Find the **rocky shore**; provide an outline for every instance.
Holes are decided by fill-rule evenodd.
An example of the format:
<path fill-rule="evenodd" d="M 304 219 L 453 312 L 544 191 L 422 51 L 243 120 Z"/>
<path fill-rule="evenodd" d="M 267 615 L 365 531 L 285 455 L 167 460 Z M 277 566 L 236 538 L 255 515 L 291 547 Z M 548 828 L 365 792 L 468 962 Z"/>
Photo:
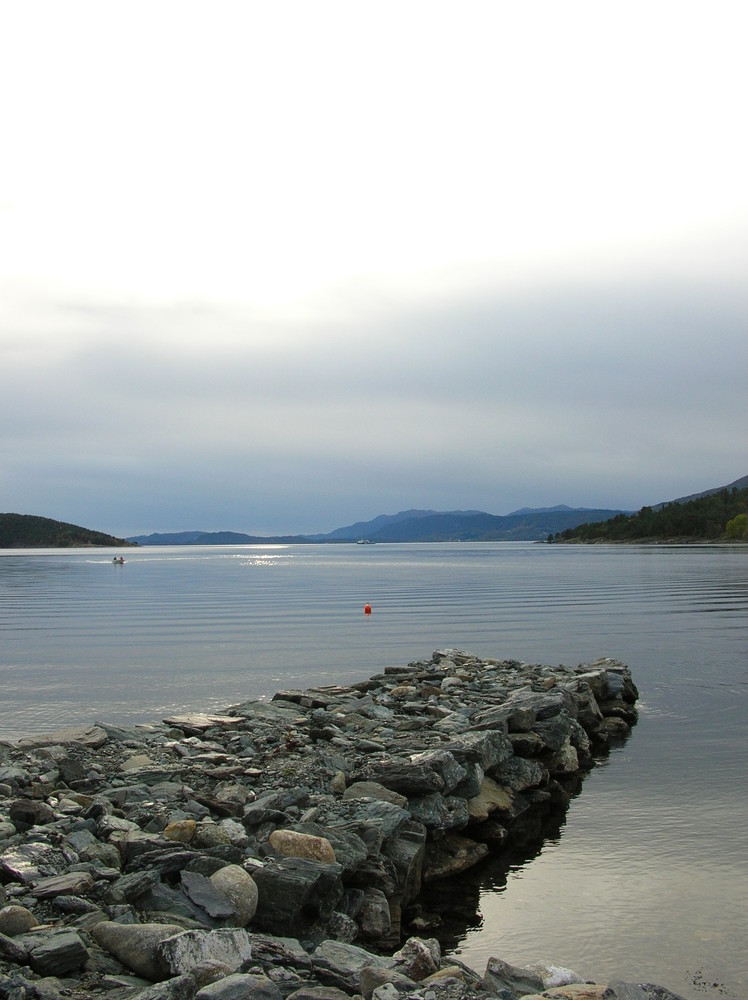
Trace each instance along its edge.
<path fill-rule="evenodd" d="M 373 1000 L 516 1000 L 519 996 L 616 1000 L 672 1000 L 676 996 L 660 986 L 616 982 L 590 985 L 568 970 L 541 965 L 520 970 L 495 956 L 482 974 L 441 958 L 437 920 L 420 902 L 424 885 L 446 879 L 458 894 L 460 873 L 513 843 L 548 810 L 568 804 L 571 784 L 612 737 L 627 733 L 636 717 L 637 692 L 627 666 L 608 659 L 571 668 L 482 659 L 452 648 L 354 685 L 278 692 L 272 701 L 249 701 L 218 715 L 187 715 L 125 729 L 101 723 L 0 746 L 0 1000 L 107 997 L 111 1000 L 343 1000 L 353 996 Z"/>

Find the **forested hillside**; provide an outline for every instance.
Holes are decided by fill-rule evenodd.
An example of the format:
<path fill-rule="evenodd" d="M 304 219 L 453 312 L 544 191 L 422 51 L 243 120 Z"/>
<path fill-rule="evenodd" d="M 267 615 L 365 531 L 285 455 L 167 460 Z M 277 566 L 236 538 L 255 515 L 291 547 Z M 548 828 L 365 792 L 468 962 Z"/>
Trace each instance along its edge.
<path fill-rule="evenodd" d="M 43 547 L 47 548 L 90 546 L 121 547 L 133 544 L 126 540 L 71 524 L 44 517 L 3 512 L 0 516 L 0 548 L 30 548 Z"/>
<path fill-rule="evenodd" d="M 674 501 L 657 508 L 646 506 L 633 515 L 618 515 L 604 522 L 586 524 L 560 532 L 547 540 L 562 542 L 586 542 L 681 541 L 748 540 L 748 489 L 731 488 L 683 502 Z"/>

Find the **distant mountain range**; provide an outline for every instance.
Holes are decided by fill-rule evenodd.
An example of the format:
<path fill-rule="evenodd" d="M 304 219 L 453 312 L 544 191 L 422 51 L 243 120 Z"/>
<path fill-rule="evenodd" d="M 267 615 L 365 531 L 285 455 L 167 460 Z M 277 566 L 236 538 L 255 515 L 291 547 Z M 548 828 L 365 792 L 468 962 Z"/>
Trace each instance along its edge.
<path fill-rule="evenodd" d="M 132 536 L 128 540 L 139 545 L 267 544 L 344 543 L 363 541 L 371 543 L 470 541 L 544 541 L 548 536 L 582 524 L 607 520 L 625 511 L 618 510 L 575 508 L 560 505 L 555 507 L 534 509 L 526 508 L 501 516 L 474 510 L 444 512 L 414 509 L 390 515 L 380 515 L 369 521 L 361 521 L 323 534 L 287 536 L 257 536 L 234 532 L 207 532 L 193 531 Z"/>
<path fill-rule="evenodd" d="M 474 541 L 544 541 L 584 525 L 593 525 L 615 519 L 618 524 L 634 512 L 615 509 L 571 508 L 565 505 L 541 508 L 521 508 L 506 515 L 494 515 L 478 510 L 439 511 L 420 509 L 405 510 L 395 514 L 380 515 L 368 521 L 359 521 L 324 534 L 268 536 L 260 536 L 231 531 L 207 532 L 199 530 L 131 536 L 125 539 L 44 517 L 11 513 L 0 513 L 0 548 L 107 546 L 207 545 L 339 543 L 365 542 L 372 543 Z M 642 509 L 637 516 L 641 519 L 672 505 L 684 505 L 725 492 L 748 490 L 748 475 L 729 484 Z M 729 517 L 748 515 L 739 512 L 748 509 L 748 494 L 744 506 L 742 496 L 726 497 L 724 504 L 737 504 L 736 511 L 725 508 Z M 709 529 L 712 537 L 723 529 L 712 514 Z"/>

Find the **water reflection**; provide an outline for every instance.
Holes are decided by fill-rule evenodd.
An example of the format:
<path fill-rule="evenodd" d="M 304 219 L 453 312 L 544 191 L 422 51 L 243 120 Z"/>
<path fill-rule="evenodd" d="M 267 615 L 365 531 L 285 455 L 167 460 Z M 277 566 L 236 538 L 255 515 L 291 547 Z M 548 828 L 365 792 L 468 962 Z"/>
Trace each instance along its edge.
<path fill-rule="evenodd" d="M 471 869 L 452 878 L 426 884 L 416 905 L 404 915 L 407 920 L 416 920 L 415 928 L 428 929 L 428 933 L 438 939 L 444 953 L 460 953 L 469 932 L 479 930 L 484 922 L 483 910 L 486 899 L 504 891 L 511 876 L 524 870 L 548 848 L 559 844 L 573 800 L 581 794 L 585 779 L 593 769 L 606 766 L 612 752 L 620 752 L 630 738 L 630 734 L 612 738 L 609 744 L 594 754 L 592 766 L 572 775 L 552 780 L 552 798 L 519 816 L 510 829 L 510 838 L 505 845 L 494 847 L 483 861 Z M 477 828 L 472 828 L 467 835 L 480 840 Z M 460 892 L 454 892 L 456 883 Z M 476 966 L 476 972 L 484 971 Z"/>

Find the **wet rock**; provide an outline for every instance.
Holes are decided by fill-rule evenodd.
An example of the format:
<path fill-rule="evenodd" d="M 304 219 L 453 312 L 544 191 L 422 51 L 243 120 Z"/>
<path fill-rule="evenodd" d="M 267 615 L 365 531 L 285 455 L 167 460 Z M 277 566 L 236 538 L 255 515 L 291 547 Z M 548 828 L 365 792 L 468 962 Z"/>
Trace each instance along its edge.
<path fill-rule="evenodd" d="M 470 819 L 477 822 L 485 821 L 493 812 L 507 813 L 511 811 L 514 799 L 513 794 L 507 789 L 497 784 L 493 779 L 486 777 L 481 784 L 481 789 L 479 795 L 473 798 L 467 803 Z"/>

